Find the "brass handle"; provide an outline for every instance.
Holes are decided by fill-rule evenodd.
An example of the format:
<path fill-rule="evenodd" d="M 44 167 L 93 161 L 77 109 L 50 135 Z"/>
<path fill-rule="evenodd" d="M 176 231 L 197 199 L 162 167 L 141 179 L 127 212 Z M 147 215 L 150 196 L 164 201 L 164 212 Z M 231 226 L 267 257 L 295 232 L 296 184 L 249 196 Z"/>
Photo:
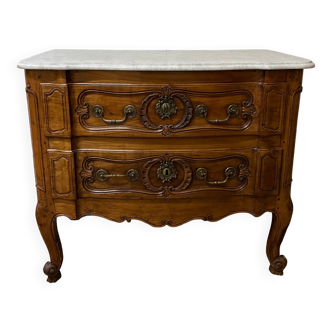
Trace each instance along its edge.
<path fill-rule="evenodd" d="M 98 105 L 94 105 L 92 108 L 92 115 L 97 118 L 101 118 L 104 122 L 111 124 L 119 124 L 125 122 L 127 118 L 133 118 L 136 116 L 137 112 L 136 108 L 132 105 L 128 105 L 123 109 L 125 116 L 122 120 L 108 120 L 104 118 L 104 110 L 102 106 Z"/>
<path fill-rule="evenodd" d="M 100 169 L 96 172 L 96 176 L 97 180 L 101 181 L 105 181 L 110 177 L 116 177 L 127 176 L 128 180 L 132 181 L 136 181 L 139 177 L 139 172 L 134 169 L 132 169 L 128 170 L 127 174 L 108 174 L 107 171 L 103 170 L 104 169 Z"/>
<path fill-rule="evenodd" d="M 225 173 L 226 179 L 222 181 L 208 181 L 207 178 L 208 173 L 206 169 L 204 168 L 198 168 L 196 172 L 196 177 L 201 180 L 205 180 L 206 182 L 207 183 L 211 185 L 218 185 L 226 183 L 228 180 L 228 179 L 232 178 L 236 176 L 236 168 L 232 167 L 228 167 L 227 169 L 226 167 Z"/>
<path fill-rule="evenodd" d="M 208 111 L 208 107 L 204 104 L 201 104 L 196 107 L 195 112 L 198 117 L 205 118 L 205 120 L 209 123 L 213 124 L 217 124 L 225 122 L 231 118 L 235 117 L 238 115 L 240 110 L 239 109 L 238 105 L 234 104 L 229 105 L 228 110 L 227 108 L 228 117 L 222 120 L 211 120 L 207 118 Z"/>

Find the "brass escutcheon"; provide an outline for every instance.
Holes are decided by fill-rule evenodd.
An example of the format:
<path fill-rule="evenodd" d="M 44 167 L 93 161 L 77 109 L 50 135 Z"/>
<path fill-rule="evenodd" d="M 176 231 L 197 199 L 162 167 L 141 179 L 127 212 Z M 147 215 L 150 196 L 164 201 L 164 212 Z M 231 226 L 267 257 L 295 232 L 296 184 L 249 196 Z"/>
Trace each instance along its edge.
<path fill-rule="evenodd" d="M 162 97 L 161 97 L 156 105 L 156 110 L 157 114 L 162 118 L 160 119 L 169 118 L 174 114 L 176 114 L 177 108 L 172 96 L 164 96 Z"/>
<path fill-rule="evenodd" d="M 177 177 L 177 171 L 172 162 L 161 162 L 160 166 L 157 171 L 157 178 L 161 179 L 163 183 L 166 182 L 170 182 L 172 179 Z"/>

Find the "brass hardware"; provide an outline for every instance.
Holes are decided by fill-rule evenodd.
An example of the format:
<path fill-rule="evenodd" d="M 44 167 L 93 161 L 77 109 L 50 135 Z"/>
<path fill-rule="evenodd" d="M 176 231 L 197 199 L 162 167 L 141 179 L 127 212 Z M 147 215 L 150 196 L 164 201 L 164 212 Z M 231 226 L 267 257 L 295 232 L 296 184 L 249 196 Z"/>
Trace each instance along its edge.
<path fill-rule="evenodd" d="M 205 118 L 205 120 L 209 123 L 213 124 L 217 124 L 225 122 L 231 118 L 235 117 L 238 115 L 240 110 L 239 109 L 238 105 L 234 104 L 229 105 L 228 110 L 227 108 L 228 117 L 222 120 L 211 120 L 207 118 L 208 111 L 208 107 L 204 104 L 201 104 L 196 107 L 195 112 L 198 117 Z"/>
<path fill-rule="evenodd" d="M 207 170 L 204 168 L 198 168 L 196 172 L 196 177 L 201 180 L 205 180 L 206 182 L 207 183 L 211 185 L 218 185 L 226 183 L 228 180 L 228 179 L 232 178 L 236 176 L 236 168 L 232 167 L 228 167 L 227 169 L 226 167 L 225 173 L 226 179 L 222 181 L 208 181 L 207 178 Z"/>
<path fill-rule="evenodd" d="M 167 95 L 167 96 L 160 97 L 158 102 L 156 105 L 156 110 L 157 114 L 162 118 L 160 119 L 169 118 L 174 114 L 176 114 L 177 108 L 175 102 L 173 101 L 173 97 Z"/>
<path fill-rule="evenodd" d="M 132 181 L 136 181 L 139 177 L 139 172 L 134 169 L 132 169 L 128 170 L 127 174 L 108 174 L 107 171 L 103 170 L 104 169 L 100 169 L 96 172 L 96 176 L 97 180 L 101 181 L 105 181 L 110 177 L 116 177 L 127 176 L 128 180 Z"/>
<path fill-rule="evenodd" d="M 160 166 L 157 171 L 157 178 L 160 178 L 164 184 L 164 182 L 169 182 L 174 178 L 176 178 L 178 173 L 177 172 L 172 162 L 161 162 Z"/>
<path fill-rule="evenodd" d="M 128 105 L 123 109 L 125 116 L 123 119 L 119 120 L 108 120 L 104 118 L 104 110 L 102 106 L 98 105 L 94 105 L 92 108 L 92 115 L 97 118 L 101 118 L 104 122 L 111 124 L 119 124 L 125 122 L 127 118 L 133 118 L 136 116 L 137 112 L 136 108 L 132 105 Z"/>

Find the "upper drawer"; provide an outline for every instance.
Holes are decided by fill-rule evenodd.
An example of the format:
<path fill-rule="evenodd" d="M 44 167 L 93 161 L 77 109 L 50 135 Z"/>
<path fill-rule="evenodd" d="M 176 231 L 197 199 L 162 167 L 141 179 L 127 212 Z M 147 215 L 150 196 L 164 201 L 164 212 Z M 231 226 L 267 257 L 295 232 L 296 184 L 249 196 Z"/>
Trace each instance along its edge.
<path fill-rule="evenodd" d="M 119 137 L 138 137 L 174 136 L 186 137 L 195 135 L 208 136 L 251 134 L 259 133 L 259 116 L 263 92 L 262 86 L 258 83 L 239 84 L 173 85 L 172 86 L 158 85 L 96 84 L 68 84 L 72 123 L 72 136 L 91 135 Z"/>

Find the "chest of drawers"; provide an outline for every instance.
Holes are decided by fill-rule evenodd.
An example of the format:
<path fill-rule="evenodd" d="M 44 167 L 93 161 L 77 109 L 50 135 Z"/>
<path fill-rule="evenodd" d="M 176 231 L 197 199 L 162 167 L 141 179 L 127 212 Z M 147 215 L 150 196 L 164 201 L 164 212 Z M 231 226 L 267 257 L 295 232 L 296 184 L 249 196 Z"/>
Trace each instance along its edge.
<path fill-rule="evenodd" d="M 256 50 L 240 51 L 114 51 L 53 50 L 21 61 L 17 67 L 25 69 L 27 98 L 29 111 L 38 202 L 36 210 L 37 223 L 50 255 L 50 261 L 43 266 L 49 282 L 56 282 L 61 276 L 60 269 L 64 258 L 57 228 L 57 216 L 66 216 L 74 221 L 90 214 L 117 222 L 138 219 L 154 227 L 178 226 L 196 218 L 214 222 L 237 212 L 247 212 L 257 217 L 268 211 L 273 213 L 266 251 L 272 274 L 282 275 L 287 263 L 286 257 L 280 254 L 280 246 L 292 216 L 293 207 L 290 195 L 297 120 L 302 82 L 303 69 L 315 66 L 310 60 L 271 51 Z"/>

